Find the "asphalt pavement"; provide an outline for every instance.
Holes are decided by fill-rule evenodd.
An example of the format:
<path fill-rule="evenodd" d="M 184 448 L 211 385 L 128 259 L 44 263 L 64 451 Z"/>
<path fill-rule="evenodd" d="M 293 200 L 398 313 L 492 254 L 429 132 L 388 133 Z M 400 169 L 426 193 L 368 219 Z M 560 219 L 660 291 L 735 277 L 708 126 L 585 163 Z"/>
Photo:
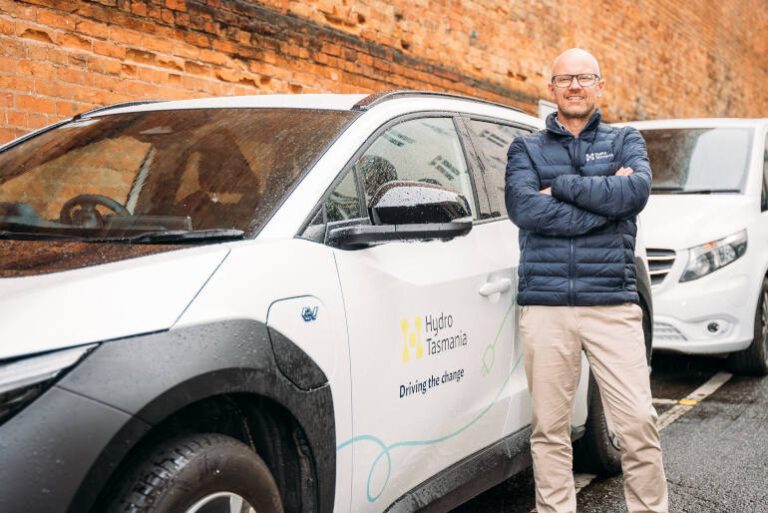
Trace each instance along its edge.
<path fill-rule="evenodd" d="M 670 499 L 670 513 L 768 513 L 768 378 L 730 376 L 724 359 L 664 354 L 656 354 L 654 358 L 653 372 L 651 376 L 653 397 L 661 421 L 665 422 L 661 435 Z M 534 510 L 534 487 L 532 471 L 528 469 L 456 509 L 451 513 L 529 513 Z M 578 513 L 626 513 L 622 476 L 606 478 L 577 474 Z M 697 404 L 690 406 L 679 406 L 677 400 L 699 397 Z"/>

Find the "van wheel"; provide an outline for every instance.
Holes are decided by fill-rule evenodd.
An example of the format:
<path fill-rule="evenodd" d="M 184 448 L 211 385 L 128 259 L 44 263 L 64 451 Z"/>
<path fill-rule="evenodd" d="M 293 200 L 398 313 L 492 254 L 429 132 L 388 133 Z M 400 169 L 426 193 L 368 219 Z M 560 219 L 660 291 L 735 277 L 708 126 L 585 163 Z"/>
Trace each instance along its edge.
<path fill-rule="evenodd" d="M 729 367 L 735 374 L 760 376 L 768 374 L 768 279 L 764 279 L 762 285 L 761 291 L 757 303 L 754 325 L 754 337 L 750 346 L 746 349 L 740 352 L 732 353 L 729 357 Z"/>
<path fill-rule="evenodd" d="M 114 513 L 282 513 L 283 509 L 278 488 L 266 464 L 250 447 L 231 437 L 218 434 L 196 434 L 177 437 L 160 444 L 130 472 L 119 486 L 119 493 L 107 512 Z"/>
<path fill-rule="evenodd" d="M 599 389 L 594 377 L 590 371 L 588 390 L 588 414 L 584 435 L 574 448 L 575 466 L 578 470 L 609 476 L 621 473 L 621 453 L 618 439 L 608 428 Z M 650 372 L 652 349 L 652 324 L 648 310 L 645 305 L 641 305 L 643 312 L 643 320 L 642 324 L 646 349 L 646 357 Z"/>

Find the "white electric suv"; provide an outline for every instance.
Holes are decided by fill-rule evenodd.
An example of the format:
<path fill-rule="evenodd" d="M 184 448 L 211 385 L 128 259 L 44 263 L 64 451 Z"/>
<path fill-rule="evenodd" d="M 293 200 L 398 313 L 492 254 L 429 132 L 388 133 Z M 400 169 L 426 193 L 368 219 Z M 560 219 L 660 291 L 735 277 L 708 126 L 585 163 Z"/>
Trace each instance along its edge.
<path fill-rule="evenodd" d="M 517 334 L 518 235 L 503 206 L 506 151 L 514 137 L 541 128 L 541 121 L 506 106 L 443 94 L 400 91 L 376 95 L 259 96 L 121 105 L 95 110 L 0 147 L 0 462 L 0 511 L 204 513 L 219 512 L 313 512 L 445 511 L 529 465 L 530 406 Z M 585 361 L 573 418 L 573 431 L 598 471 L 618 471 L 617 441 L 609 434 Z M 650 348 L 650 285 L 644 260 L 638 256 L 639 286 Z"/>
<path fill-rule="evenodd" d="M 654 348 L 692 354 L 728 354 L 732 369 L 737 373 L 768 374 L 768 119 L 681 119 L 632 123 L 646 139 L 653 175 L 653 186 L 650 200 L 642 215 L 654 297 Z"/>

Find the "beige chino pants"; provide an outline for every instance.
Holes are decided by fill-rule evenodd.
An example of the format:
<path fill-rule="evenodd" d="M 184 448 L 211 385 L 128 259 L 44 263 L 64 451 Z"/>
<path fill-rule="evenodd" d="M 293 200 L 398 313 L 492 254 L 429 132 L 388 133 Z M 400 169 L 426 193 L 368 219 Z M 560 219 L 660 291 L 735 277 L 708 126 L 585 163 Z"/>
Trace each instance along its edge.
<path fill-rule="evenodd" d="M 657 416 L 652 402 L 642 327 L 642 310 L 637 304 L 628 303 L 620 305 L 575 307 L 525 306 L 521 312 L 520 329 L 525 359 L 525 367 L 533 408 L 531 447 L 536 488 L 537 513 L 576 513 L 576 498 L 572 470 L 571 419 L 575 391 L 580 378 L 581 352 L 585 352 L 600 390 L 607 420 L 619 441 L 626 503 L 629 513 L 668 513 L 667 489 L 661 454 L 660 439 L 656 425 Z"/>

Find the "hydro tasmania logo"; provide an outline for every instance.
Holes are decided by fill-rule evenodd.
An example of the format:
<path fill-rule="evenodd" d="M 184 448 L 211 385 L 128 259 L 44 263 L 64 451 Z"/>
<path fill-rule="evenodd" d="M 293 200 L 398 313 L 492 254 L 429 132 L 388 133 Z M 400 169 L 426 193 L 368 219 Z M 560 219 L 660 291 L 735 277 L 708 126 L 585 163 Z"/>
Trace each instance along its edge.
<path fill-rule="evenodd" d="M 591 162 L 589 161 L 604 159 L 609 158 L 609 159 L 614 157 L 614 153 L 602 152 L 597 152 L 593 153 L 589 153 L 585 154 L 586 162 Z"/>
<path fill-rule="evenodd" d="M 404 318 L 401 321 L 401 330 L 403 337 L 403 343 L 402 358 L 404 363 L 408 363 L 411 358 L 411 351 L 413 350 L 417 360 L 421 360 L 425 354 L 424 347 L 422 343 L 423 338 L 426 345 L 426 355 L 431 356 L 465 347 L 468 345 L 468 336 L 460 328 L 456 328 L 453 315 L 441 312 L 439 316 L 428 314 L 423 318 L 419 317 L 414 318 L 414 325 L 415 331 L 411 331 L 409 320 Z M 422 327 L 426 329 L 422 335 Z"/>

